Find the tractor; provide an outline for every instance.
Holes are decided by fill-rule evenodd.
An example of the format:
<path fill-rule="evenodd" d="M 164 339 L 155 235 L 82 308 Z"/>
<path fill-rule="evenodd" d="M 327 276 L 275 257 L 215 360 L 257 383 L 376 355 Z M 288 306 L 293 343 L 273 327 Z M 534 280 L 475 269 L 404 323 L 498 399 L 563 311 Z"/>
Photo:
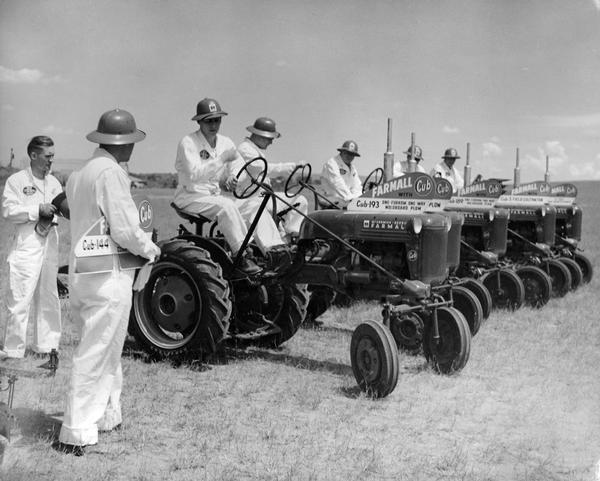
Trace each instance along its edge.
<path fill-rule="evenodd" d="M 431 285 L 432 294 L 450 302 L 465 316 L 472 336 L 477 333 L 483 319 L 483 310 L 477 296 L 464 286 L 448 281 L 448 273 L 453 263 L 458 263 L 460 231 L 462 215 L 443 213 L 443 207 L 452 192 L 450 184 L 444 180 L 437 182 L 427 174 L 415 173 L 383 183 L 382 169 L 375 169 L 363 183 L 363 196 L 351 201 L 344 210 L 332 204 L 311 184 L 305 183 L 304 187 L 312 191 L 315 197 L 315 203 L 324 209 L 314 213 L 315 218 L 325 217 L 335 224 L 349 223 L 343 233 L 358 249 L 401 278 L 421 281 Z M 311 296 L 308 311 L 309 318 L 317 318 L 339 299 L 379 299 L 382 286 L 373 281 L 372 275 L 365 275 L 362 283 L 357 279 L 342 289 L 333 290 L 325 286 L 310 286 Z M 424 323 L 418 316 L 406 316 L 394 322 L 392 332 L 399 348 L 416 353 L 421 346 Z M 332 249 L 326 261 L 342 265 L 347 262 L 348 251 Z M 355 258 L 353 270 L 367 273 L 368 267 Z M 412 213 L 413 217 L 408 224 L 402 222 L 403 217 L 390 217 L 390 213 L 395 211 L 404 216 Z"/>
<path fill-rule="evenodd" d="M 317 211 L 306 216 L 296 244 L 264 255 L 255 249 L 255 261 L 263 268 L 258 274 L 248 275 L 238 269 L 241 254 L 234 257 L 222 237 L 205 237 L 198 234 L 208 219 L 178 208 L 177 213 L 196 227 L 192 232 L 182 224 L 177 235 L 159 243 L 162 251 L 144 288 L 134 292 L 130 323 L 132 333 L 141 347 L 154 357 L 164 359 L 192 356 L 196 357 L 215 352 L 224 341 L 265 346 L 278 346 L 293 336 L 304 320 L 308 304 L 307 285 L 322 286 L 334 291 L 348 293 L 357 291 L 382 300 L 384 305 L 382 322 L 366 321 L 354 330 L 351 345 L 352 368 L 360 388 L 376 397 L 386 396 L 394 389 L 398 378 L 399 363 L 396 342 L 391 332 L 403 319 L 410 318 L 420 328 L 424 354 L 435 370 L 441 373 L 452 373 L 463 369 L 469 357 L 471 336 L 467 322 L 462 314 L 443 298 L 433 295 L 427 282 L 444 274 L 448 223 L 445 217 L 435 214 L 388 212 Z M 295 209 L 284 197 L 274 192 L 266 180 L 267 162 L 260 157 L 245 164 L 237 175 L 251 178 L 250 186 L 233 194 L 243 200 L 261 188 L 264 198 L 241 249 L 252 248 L 250 240 L 258 219 L 273 196 L 290 208 Z M 378 250 L 365 253 L 359 248 L 369 243 L 377 244 L 382 236 L 392 239 L 402 235 L 411 240 L 406 252 L 397 253 L 380 246 Z M 431 273 L 424 281 L 407 280 L 401 276 L 405 269 L 420 269 L 424 264 Z M 305 165 L 286 182 L 287 191 L 293 176 L 300 176 L 299 188 L 310 178 L 310 166 Z M 395 200 L 388 198 L 366 197 L 356 202 L 393 204 Z M 431 190 L 433 185 L 422 186 Z"/>

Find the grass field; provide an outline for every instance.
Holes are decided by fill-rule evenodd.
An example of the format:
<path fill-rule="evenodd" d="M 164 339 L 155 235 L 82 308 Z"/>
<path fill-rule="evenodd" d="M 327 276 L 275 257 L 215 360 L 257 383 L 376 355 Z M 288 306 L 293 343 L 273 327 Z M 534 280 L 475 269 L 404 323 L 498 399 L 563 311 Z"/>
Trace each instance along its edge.
<path fill-rule="evenodd" d="M 124 421 L 121 431 L 100 435 L 100 442 L 80 458 L 59 454 L 50 447 L 60 427 L 72 351 L 77 341 L 69 314 L 68 301 L 64 301 L 64 326 L 59 368 L 55 377 L 47 377 L 40 360 L 26 356 L 16 385 L 13 408 L 18 423 L 0 469 L 1 480 L 248 480 L 531 480 L 599 480 L 600 442 L 600 325 L 599 271 L 590 284 L 560 299 L 551 300 L 542 310 L 522 309 L 513 313 L 494 311 L 473 340 L 470 361 L 460 374 L 446 378 L 431 371 L 420 356 L 400 355 L 401 374 L 397 388 L 389 397 L 374 402 L 360 393 L 351 372 L 349 350 L 352 328 L 365 319 L 380 319 L 378 304 L 360 303 L 348 309 L 331 309 L 324 317 L 324 330 L 302 330 L 278 350 L 225 351 L 206 364 L 175 366 L 147 362 L 133 345 L 127 345 L 123 357 L 125 384 L 122 398 Z M 584 209 L 583 247 L 597 269 L 600 264 L 600 183 L 580 183 L 579 205 Z M 158 214 L 159 238 L 171 237 L 179 221 L 168 207 L 171 191 L 148 190 Z M 1 220 L 0 262 L 4 265 L 13 229 Z M 7 291 L 6 269 L 1 268 L 0 292 Z M 0 329 L 7 319 L 4 301 L 0 300 Z M 69 241 L 65 234 L 61 254 L 65 260 Z M 68 224 L 63 222 L 60 233 L 67 234 Z"/>

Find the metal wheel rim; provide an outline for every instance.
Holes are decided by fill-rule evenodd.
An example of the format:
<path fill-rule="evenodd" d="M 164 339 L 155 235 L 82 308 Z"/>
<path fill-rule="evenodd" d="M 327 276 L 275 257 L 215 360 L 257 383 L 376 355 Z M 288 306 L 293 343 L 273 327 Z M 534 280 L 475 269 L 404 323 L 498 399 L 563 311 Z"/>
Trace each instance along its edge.
<path fill-rule="evenodd" d="M 191 275 L 181 265 L 168 261 L 160 261 L 153 270 L 145 288 L 134 296 L 134 306 L 138 327 L 147 339 L 157 346 L 163 349 L 176 349 L 186 345 L 195 334 L 199 326 L 198 318 L 202 311 L 202 301 L 200 293 Z M 178 330 L 170 330 L 166 328 L 175 327 L 174 319 L 169 319 L 174 315 L 188 314 L 186 319 L 180 319 L 178 323 L 182 328 Z M 175 293 L 164 284 L 169 284 L 169 279 L 176 280 L 175 284 L 180 291 Z M 186 308 L 177 313 L 178 305 Z M 193 312 L 197 314 L 191 319 Z M 139 317 L 143 322 L 137 321 Z"/>

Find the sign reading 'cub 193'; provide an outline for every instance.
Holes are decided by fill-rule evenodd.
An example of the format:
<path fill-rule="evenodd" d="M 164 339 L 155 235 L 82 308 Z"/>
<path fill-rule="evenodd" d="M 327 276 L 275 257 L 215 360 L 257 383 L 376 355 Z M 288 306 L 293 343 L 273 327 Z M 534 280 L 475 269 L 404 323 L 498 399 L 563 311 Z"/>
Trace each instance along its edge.
<path fill-rule="evenodd" d="M 443 210 L 446 202 L 452 195 L 452 186 L 446 179 L 438 179 L 422 173 L 408 173 L 401 177 L 398 177 L 382 183 L 365 192 L 362 196 L 351 201 L 347 207 L 348 211 L 379 211 L 412 212 L 435 211 Z"/>

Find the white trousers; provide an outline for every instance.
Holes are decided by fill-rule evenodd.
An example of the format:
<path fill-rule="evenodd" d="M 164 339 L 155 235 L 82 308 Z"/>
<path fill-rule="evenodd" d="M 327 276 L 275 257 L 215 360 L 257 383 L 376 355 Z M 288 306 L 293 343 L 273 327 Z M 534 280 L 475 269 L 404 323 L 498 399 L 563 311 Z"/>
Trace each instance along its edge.
<path fill-rule="evenodd" d="M 280 231 L 283 230 L 284 234 L 289 234 L 296 235 L 299 233 L 301 224 L 304 219 L 304 216 L 300 214 L 293 209 L 289 209 L 288 205 L 276 199 L 276 208 L 278 213 L 288 209 L 290 210 L 281 217 Z M 302 214 L 306 215 L 308 211 L 308 203 L 306 198 L 302 194 L 289 198 L 285 197 L 286 201 L 297 208 Z M 270 201 L 269 205 L 270 213 L 272 210 L 272 204 Z M 281 196 L 285 196 L 282 192 Z"/>
<path fill-rule="evenodd" d="M 70 291 L 71 309 L 73 320 L 80 329 L 80 341 L 73 355 L 73 364 L 65 411 L 59 439 L 63 443 L 77 445 L 89 445 L 96 444 L 98 440 L 98 431 L 109 431 L 122 422 L 120 399 L 123 378 L 121 364 L 121 356 L 127 329 L 132 297 L 133 270 L 123 271 L 116 270 L 108 273 L 92 274 L 70 274 Z"/>
<path fill-rule="evenodd" d="M 234 255 L 237 253 L 248 231 L 244 220 L 235 200 L 221 195 L 214 195 L 212 196 L 204 196 L 196 198 L 193 202 L 181 207 L 185 209 L 202 215 L 210 219 L 218 221 L 218 228 L 222 232 Z"/>
<path fill-rule="evenodd" d="M 61 333 L 61 312 L 56 283 L 58 264 L 58 236 L 55 228 L 44 238 L 35 233 L 33 223 L 18 226 L 15 247 L 8 256 L 9 274 L 9 290 L 6 302 L 9 314 L 4 339 L 4 350 L 9 357 L 23 358 L 25 353 L 28 321 L 31 313 L 33 317 L 33 330 L 32 349 L 39 353 L 47 353 L 54 349 L 58 349 Z"/>
<path fill-rule="evenodd" d="M 267 206 L 260 217 L 254 233 L 254 240 L 264 254 L 271 248 L 275 246 L 285 244 L 269 210 L 272 201 L 269 199 Z M 260 196 L 253 196 L 247 199 L 236 199 L 235 201 L 243 218 L 246 222 L 248 228 L 255 218 L 261 204 L 264 198 Z M 219 227 L 222 231 L 222 227 L 219 223 Z"/>

